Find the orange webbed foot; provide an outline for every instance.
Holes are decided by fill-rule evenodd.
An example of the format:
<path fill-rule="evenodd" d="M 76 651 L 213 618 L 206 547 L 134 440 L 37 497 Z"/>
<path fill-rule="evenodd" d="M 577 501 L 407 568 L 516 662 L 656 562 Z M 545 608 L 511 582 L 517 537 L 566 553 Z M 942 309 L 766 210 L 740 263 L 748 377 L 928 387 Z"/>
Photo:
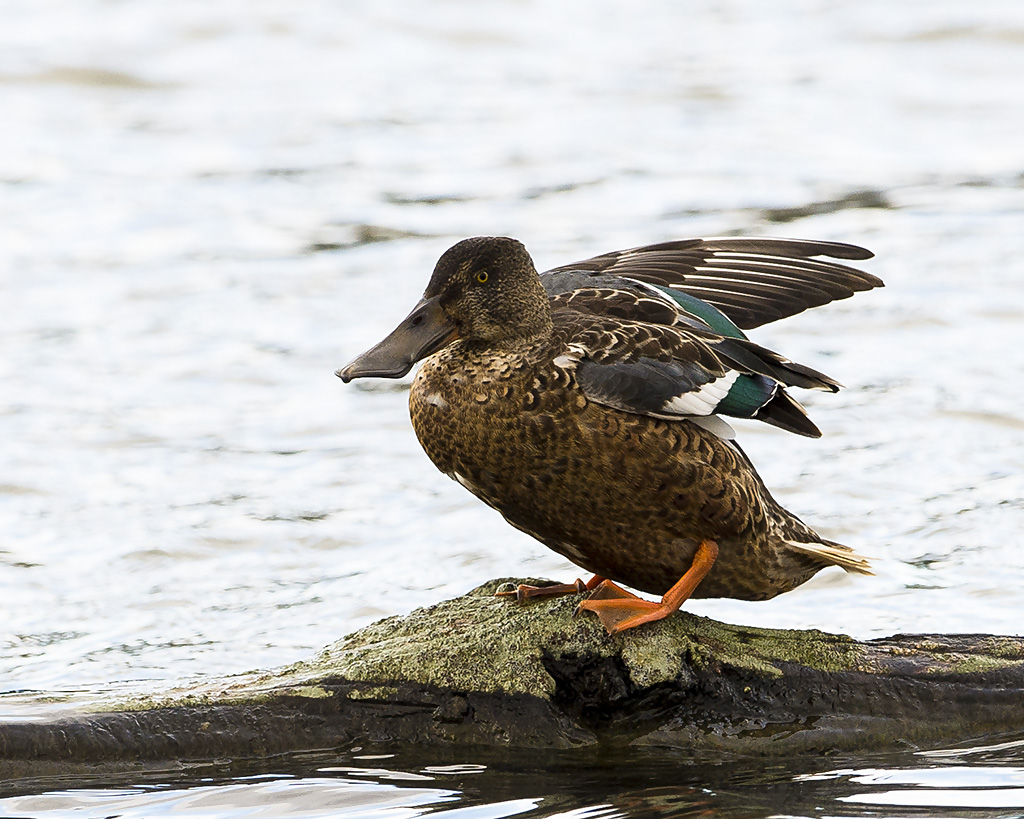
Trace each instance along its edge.
<path fill-rule="evenodd" d="M 609 635 L 640 624 L 631 622 L 637 617 L 656 611 L 661 604 L 645 600 L 620 587 L 607 579 L 595 589 L 592 595 L 578 605 L 575 614 L 579 614 L 584 611 L 590 611 L 596 614 Z M 670 612 L 666 611 L 658 617 L 665 617 Z"/>
<path fill-rule="evenodd" d="M 580 579 L 571 584 L 554 584 L 547 586 L 534 586 L 523 584 L 510 588 L 501 587 L 495 592 L 495 596 L 508 597 L 514 597 L 517 603 L 535 599 L 542 599 L 573 594 L 578 594 L 595 588 L 605 579 L 596 575 L 585 583 Z"/>
<path fill-rule="evenodd" d="M 576 611 L 590 611 L 596 614 L 609 634 L 614 634 L 647 623 L 662 619 L 676 611 L 690 596 L 712 567 L 718 554 L 718 546 L 714 541 L 706 540 L 699 544 L 691 566 L 679 581 L 672 586 L 659 602 L 646 601 L 608 581 L 601 582 L 590 597 L 579 604 Z"/>

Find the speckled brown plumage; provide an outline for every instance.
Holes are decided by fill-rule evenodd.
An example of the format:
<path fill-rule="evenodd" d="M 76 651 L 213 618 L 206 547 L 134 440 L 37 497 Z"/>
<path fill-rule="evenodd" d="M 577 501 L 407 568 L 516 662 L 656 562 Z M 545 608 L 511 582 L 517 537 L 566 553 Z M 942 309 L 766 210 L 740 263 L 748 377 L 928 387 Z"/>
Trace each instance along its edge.
<path fill-rule="evenodd" d="M 689 569 L 698 541 L 709 538 L 719 543 L 719 560 L 693 596 L 767 599 L 803 583 L 828 563 L 788 549 L 785 540 L 819 543 L 818 535 L 774 501 L 748 459 L 736 447 L 686 420 L 670 421 L 616 411 L 589 401 L 578 388 L 571 370 L 552 364 L 569 339 L 581 336 L 581 317 L 557 313 L 552 336 L 496 351 L 459 340 L 423 363 L 410 392 L 411 421 L 422 446 L 436 466 L 505 516 L 509 522 L 585 569 L 646 592 L 663 594 Z"/>
<path fill-rule="evenodd" d="M 682 281 L 666 256 L 668 245 L 657 246 L 658 277 L 677 277 L 661 289 L 642 284 L 641 248 L 564 268 L 566 280 L 540 279 L 524 247 L 512 239 L 481 238 L 461 242 L 441 257 L 421 302 L 393 334 L 338 373 L 343 378 L 402 375 L 415 360 L 425 359 L 410 388 L 410 410 L 415 433 L 432 462 L 519 528 L 583 568 L 645 592 L 663 594 L 675 587 L 706 543 L 718 549 L 701 560 L 712 565 L 691 596 L 766 599 L 795 587 L 829 564 L 867 573 L 867 564 L 846 547 L 823 539 L 775 501 L 742 450 L 713 423 L 716 405 L 739 407 L 742 416 L 760 418 L 803 434 L 818 433 L 783 387 L 791 385 L 833 390 L 839 386 L 830 378 L 751 343 L 729 318 L 703 303 L 667 292 Z M 763 240 L 764 253 L 775 254 L 757 276 L 778 279 L 777 268 L 792 278 L 776 305 L 773 285 L 745 279 L 739 284 L 739 314 L 751 327 L 759 317 L 791 312 L 882 283 L 858 271 L 802 257 L 816 252 L 862 259 L 866 251 L 844 245 L 792 242 L 795 274 L 777 260 L 788 240 Z M 830 279 L 830 295 L 801 296 L 798 285 L 819 266 Z M 616 264 L 627 266 L 637 279 L 614 279 L 604 273 Z M 692 269 L 693 243 L 682 243 L 686 270 Z M 742 396 L 732 389 L 746 378 Z M 728 281 L 721 302 L 729 306 Z"/>

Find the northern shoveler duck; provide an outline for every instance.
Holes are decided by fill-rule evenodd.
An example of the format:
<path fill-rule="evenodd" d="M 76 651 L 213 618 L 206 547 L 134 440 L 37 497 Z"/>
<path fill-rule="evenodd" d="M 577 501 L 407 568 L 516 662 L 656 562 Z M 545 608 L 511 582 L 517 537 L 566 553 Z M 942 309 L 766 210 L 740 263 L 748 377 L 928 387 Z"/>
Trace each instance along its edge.
<path fill-rule="evenodd" d="M 401 377 L 422 360 L 409 395 L 412 423 L 422 446 L 435 465 L 505 517 L 507 521 L 591 573 L 591 581 L 545 587 L 521 586 L 510 593 L 520 599 L 593 590 L 579 607 L 596 613 L 610 634 L 666 617 L 691 596 L 764 600 L 794 588 L 828 565 L 870 575 L 867 562 L 847 547 L 823 538 L 774 500 L 721 416 L 757 419 L 801 435 L 817 437 L 821 434 L 786 387 L 838 390 L 836 380 L 749 341 L 742 331 L 881 285 L 879 278 L 826 258 L 863 261 L 871 252 L 843 243 L 757 238 L 723 238 L 674 241 L 605 254 L 538 274 L 525 246 L 512 238 L 482 237 L 463 240 L 441 255 L 421 301 L 388 337 L 336 373 L 345 382 L 362 377 Z M 611 581 L 664 597 L 658 602 L 643 600 Z"/>

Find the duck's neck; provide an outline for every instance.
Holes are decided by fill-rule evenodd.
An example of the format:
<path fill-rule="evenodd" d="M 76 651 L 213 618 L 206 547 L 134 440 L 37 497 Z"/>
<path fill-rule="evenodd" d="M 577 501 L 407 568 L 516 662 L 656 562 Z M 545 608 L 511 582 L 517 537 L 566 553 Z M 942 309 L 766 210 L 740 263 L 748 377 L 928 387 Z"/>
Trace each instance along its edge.
<path fill-rule="evenodd" d="M 538 328 L 537 332 L 502 336 L 498 338 L 485 339 L 481 338 L 464 338 L 460 340 L 464 350 L 478 354 L 503 356 L 525 354 L 538 347 L 544 347 L 552 337 L 552 327 Z"/>
<path fill-rule="evenodd" d="M 550 304 L 545 294 L 542 299 L 525 299 L 504 304 L 500 315 L 489 314 L 482 316 L 474 316 L 472 324 L 464 338 L 474 343 L 503 348 L 508 347 L 516 347 L 549 338 L 553 331 L 553 325 Z"/>
<path fill-rule="evenodd" d="M 520 330 L 516 335 L 520 341 L 533 341 L 551 337 L 553 326 L 550 304 L 545 297 L 544 303 L 538 306 L 537 310 L 531 312 L 524 322 L 516 329 Z"/>

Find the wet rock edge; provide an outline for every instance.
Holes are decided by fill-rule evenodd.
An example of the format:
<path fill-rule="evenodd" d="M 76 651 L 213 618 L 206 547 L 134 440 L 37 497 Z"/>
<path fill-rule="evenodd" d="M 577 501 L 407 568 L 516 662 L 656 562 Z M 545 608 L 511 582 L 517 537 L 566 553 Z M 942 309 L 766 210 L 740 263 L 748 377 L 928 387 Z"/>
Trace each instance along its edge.
<path fill-rule="evenodd" d="M 643 629 L 608 638 L 591 617 L 573 617 L 576 599 L 569 597 L 522 606 L 492 596 L 501 578 L 453 600 L 375 623 L 328 647 L 317 658 L 282 669 L 185 686 L 157 697 L 106 703 L 101 711 L 48 722 L 0 723 L 0 768 L 7 777 L 229 758 L 246 759 L 364 744 L 569 749 L 603 746 L 683 749 L 704 755 L 762 755 L 835 752 L 892 747 L 934 747 L 1024 728 L 1024 638 L 983 635 L 904 635 L 864 642 L 833 634 L 733 626 L 685 613 Z"/>

